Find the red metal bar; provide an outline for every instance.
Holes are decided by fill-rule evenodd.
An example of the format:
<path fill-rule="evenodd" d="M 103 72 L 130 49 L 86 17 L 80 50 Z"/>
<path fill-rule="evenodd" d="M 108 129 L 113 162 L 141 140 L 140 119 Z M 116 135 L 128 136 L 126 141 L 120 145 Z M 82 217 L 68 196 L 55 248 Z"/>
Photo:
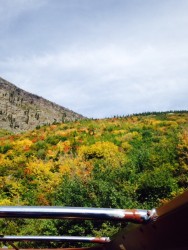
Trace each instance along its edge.
<path fill-rule="evenodd" d="M 25 241 L 44 241 L 61 242 L 82 242 L 95 243 L 102 244 L 110 242 L 110 238 L 108 237 L 89 237 L 71 236 L 0 236 L 0 242 L 8 242 Z"/>
<path fill-rule="evenodd" d="M 146 224 L 138 225 L 130 225 L 113 238 L 110 243 L 106 244 L 101 250 L 188 250 L 188 213 L 188 191 L 187 191 L 176 198 L 163 206 L 159 207 L 157 210 L 158 217 L 156 221 L 152 221 Z"/>
<path fill-rule="evenodd" d="M 89 208 L 55 207 L 37 207 L 15 206 L 17 207 L 11 206 L 0 206 L 0 218 L 43 218 L 66 219 L 90 219 L 111 220 L 128 221 L 136 223 L 142 223 L 147 222 L 156 218 L 156 213 L 155 209 L 151 210 L 132 209 L 122 209 L 100 208 Z"/>

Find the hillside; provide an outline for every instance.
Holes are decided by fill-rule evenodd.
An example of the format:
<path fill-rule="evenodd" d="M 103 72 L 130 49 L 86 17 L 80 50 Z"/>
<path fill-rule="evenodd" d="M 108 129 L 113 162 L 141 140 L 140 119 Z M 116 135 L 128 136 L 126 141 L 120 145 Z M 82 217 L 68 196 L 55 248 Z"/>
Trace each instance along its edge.
<path fill-rule="evenodd" d="M 58 122 L 68 121 L 72 121 L 83 118 L 83 116 L 76 113 L 70 110 L 60 106 L 43 98 L 33 94 L 27 92 L 21 89 L 1 78 L 0 79 L 0 128 L 8 130 L 17 133 L 22 131 L 33 130 L 36 126 L 40 126 L 46 124 L 50 124 Z"/>
<path fill-rule="evenodd" d="M 139 208 L 150 209 L 164 203 L 184 191 L 188 186 L 188 112 L 155 113 L 118 118 L 95 120 L 82 120 L 46 126 L 25 133 L 14 135 L 7 135 L 3 132 L 0 139 L 0 205 L 51 205 L 97 207 L 128 208 Z M 36 221 L 32 220 L 24 221 L 0 221 L 1 234 L 16 234 L 25 235 L 29 234 L 48 235 L 87 235 L 110 236 L 116 232 L 119 227 L 126 226 L 116 223 L 108 223 L 83 221 L 78 223 L 73 220 L 67 222 L 60 220 L 55 221 L 47 220 Z M 49 243 L 45 247 L 55 246 Z"/>

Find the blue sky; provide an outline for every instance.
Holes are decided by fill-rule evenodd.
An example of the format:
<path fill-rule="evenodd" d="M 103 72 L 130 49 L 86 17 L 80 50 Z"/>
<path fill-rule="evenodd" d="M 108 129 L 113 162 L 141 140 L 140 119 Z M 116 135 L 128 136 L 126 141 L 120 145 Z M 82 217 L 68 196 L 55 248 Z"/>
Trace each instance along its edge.
<path fill-rule="evenodd" d="M 88 117 L 99 118 L 150 111 L 159 111 L 188 109 L 188 0 L 75 0 L 0 0 L 0 76 L 25 90 L 43 97 Z"/>

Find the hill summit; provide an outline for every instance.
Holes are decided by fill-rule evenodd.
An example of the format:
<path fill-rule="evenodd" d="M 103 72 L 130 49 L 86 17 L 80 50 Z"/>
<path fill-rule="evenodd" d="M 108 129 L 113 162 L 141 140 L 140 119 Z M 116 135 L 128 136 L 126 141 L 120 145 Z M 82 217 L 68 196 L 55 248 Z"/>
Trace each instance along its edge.
<path fill-rule="evenodd" d="M 84 118 L 83 116 L 68 109 L 36 95 L 30 93 L 19 88 L 13 84 L 5 80 L 0 77 L 0 128 L 8 130 L 14 132 L 20 132 L 34 129 L 35 127 L 40 126 L 46 124 L 50 124 L 58 122 L 71 121 Z"/>

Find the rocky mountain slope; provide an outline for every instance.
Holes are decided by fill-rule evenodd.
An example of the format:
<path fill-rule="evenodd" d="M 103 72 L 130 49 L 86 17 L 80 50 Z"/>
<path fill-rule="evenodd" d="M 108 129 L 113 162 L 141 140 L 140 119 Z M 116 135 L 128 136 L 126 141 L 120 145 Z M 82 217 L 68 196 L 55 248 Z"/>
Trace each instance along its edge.
<path fill-rule="evenodd" d="M 8 130 L 16 133 L 33 129 L 38 126 L 46 124 L 50 124 L 58 122 L 71 121 L 84 118 L 83 116 L 72 111 L 68 109 L 58 105 L 43 98 L 25 91 L 17 87 L 13 84 L 5 80 L 0 77 L 0 128 Z"/>

